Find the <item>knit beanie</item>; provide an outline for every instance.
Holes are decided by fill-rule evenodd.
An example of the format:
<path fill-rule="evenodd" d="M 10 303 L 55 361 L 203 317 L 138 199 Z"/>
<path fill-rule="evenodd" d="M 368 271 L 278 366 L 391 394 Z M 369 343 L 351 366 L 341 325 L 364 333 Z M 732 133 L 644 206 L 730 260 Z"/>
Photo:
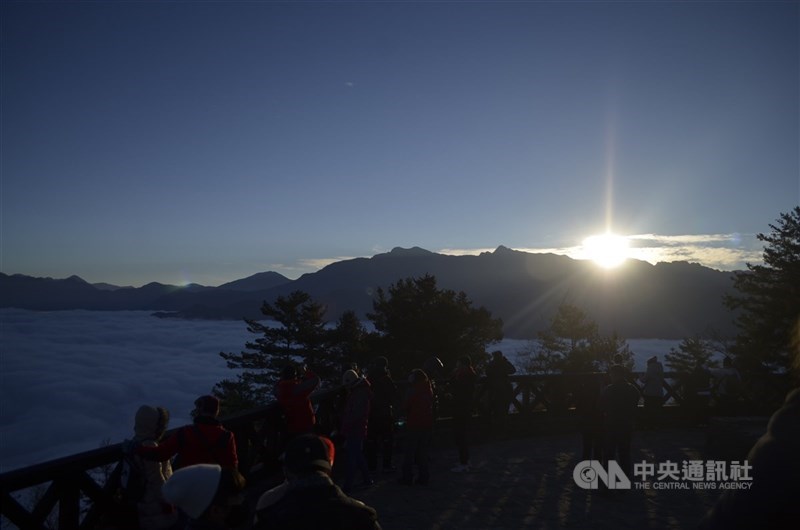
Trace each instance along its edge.
<path fill-rule="evenodd" d="M 199 519 L 212 503 L 217 491 L 221 475 L 221 466 L 214 464 L 198 464 L 179 469 L 162 485 L 162 494 L 165 500 L 181 509 L 192 519 Z"/>

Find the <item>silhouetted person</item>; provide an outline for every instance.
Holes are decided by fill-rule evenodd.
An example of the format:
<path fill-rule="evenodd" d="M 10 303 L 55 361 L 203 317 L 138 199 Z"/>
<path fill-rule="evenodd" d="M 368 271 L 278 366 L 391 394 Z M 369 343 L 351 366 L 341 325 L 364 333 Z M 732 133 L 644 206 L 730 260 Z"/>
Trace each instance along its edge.
<path fill-rule="evenodd" d="M 258 499 L 256 507 L 256 514 L 254 524 L 258 525 L 259 522 L 257 514 L 282 499 L 290 487 L 289 478 L 291 474 L 287 469 L 285 464 L 286 454 L 284 453 L 281 457 L 282 466 L 285 479 L 281 484 L 266 491 Z M 323 466 L 330 470 L 334 468 L 336 450 L 334 442 L 329 437 L 319 436 L 319 438 L 323 443 L 327 452 L 327 458 L 329 466 Z M 268 522 L 261 521 L 261 527 L 266 526 Z"/>
<path fill-rule="evenodd" d="M 418 466 L 417 484 L 428 485 L 430 478 L 429 451 L 432 441 L 434 419 L 433 412 L 433 392 L 428 378 L 423 370 L 414 369 L 409 376 L 409 382 L 410 386 L 401 407 L 406 417 L 406 429 L 404 435 L 404 451 L 403 458 L 401 484 L 410 485 L 414 484 L 413 473 L 413 466 L 415 462 Z"/>
<path fill-rule="evenodd" d="M 426 374 L 430 383 L 433 393 L 433 410 L 434 418 L 438 417 L 440 398 L 440 390 L 438 382 L 444 377 L 444 366 L 442 362 L 439 358 L 434 356 L 427 359 L 423 365 L 422 369 Z"/>
<path fill-rule="evenodd" d="M 734 366 L 731 358 L 726 356 L 723 360 L 723 365 L 721 369 L 714 370 L 710 371 L 714 379 L 715 397 L 715 407 L 718 413 L 722 415 L 728 415 L 735 412 L 741 389 L 741 377 L 738 371 Z"/>
<path fill-rule="evenodd" d="M 236 528 L 247 522 L 249 511 L 245 503 L 244 492 L 246 484 L 244 477 L 235 469 L 212 464 L 199 464 L 180 469 L 166 482 L 163 488 L 164 497 L 188 515 L 189 519 L 186 530 L 227 530 Z"/>
<path fill-rule="evenodd" d="M 310 396 L 320 384 L 320 378 L 304 365 L 300 371 L 294 366 L 288 366 L 283 369 L 281 378 L 276 387 L 276 398 L 286 418 L 287 437 L 292 437 L 313 432 L 316 422 L 316 418 Z"/>
<path fill-rule="evenodd" d="M 511 401 L 513 389 L 509 376 L 516 372 L 515 366 L 505 357 L 501 351 L 496 351 L 492 353 L 492 359 L 488 364 L 486 368 L 486 379 L 489 407 L 488 411 L 490 423 L 500 426 L 503 425 L 508 414 L 509 403 Z"/>
<path fill-rule="evenodd" d="M 293 530 L 322 529 L 331 530 L 380 530 L 375 510 L 343 493 L 330 479 L 331 467 L 329 452 L 330 445 L 325 443 L 320 437 L 312 434 L 299 436 L 289 442 L 286 450 L 284 467 L 287 480 L 285 488 L 272 504 L 260 501 L 254 528 L 260 530 L 274 529 Z"/>
<path fill-rule="evenodd" d="M 348 370 L 343 374 L 342 383 L 347 391 L 347 398 L 343 414 L 340 432 L 343 437 L 346 451 L 346 474 L 343 488 L 345 492 L 351 492 L 356 473 L 360 473 L 364 484 L 369 485 L 373 484 L 364 453 L 364 444 L 368 429 L 368 421 L 372 396 L 369 382 L 365 378 L 361 377 L 353 370 Z"/>
<path fill-rule="evenodd" d="M 800 526 L 800 434 L 800 388 L 796 388 L 788 394 L 783 406 L 771 416 L 766 433 L 758 440 L 749 453 L 746 462 L 753 468 L 748 472 L 752 480 L 750 489 L 726 490 L 700 524 L 700 530 L 786 529 L 793 530 Z"/>
<path fill-rule="evenodd" d="M 660 414 L 663 403 L 664 385 L 664 375 L 663 366 L 658 360 L 656 355 L 647 360 L 647 369 L 641 380 L 643 384 L 642 392 L 644 403 L 644 411 L 647 424 L 650 428 L 659 423 Z"/>
<path fill-rule="evenodd" d="M 156 447 L 164 435 L 169 419 L 169 413 L 165 408 L 142 405 L 136 412 L 134 426 L 135 437 L 124 441 L 121 445 L 124 456 L 118 491 L 114 498 L 119 502 L 114 503 L 107 512 L 101 525 L 105 525 L 116 530 L 169 528 L 177 522 L 177 514 L 175 508 L 163 499 L 161 492 L 162 485 L 173 473 L 170 461 L 160 462 L 145 458 L 141 455 L 140 447 Z"/>
<path fill-rule="evenodd" d="M 604 425 L 605 443 L 603 459 L 606 464 L 610 460 L 615 460 L 630 477 L 631 463 L 631 441 L 637 407 L 640 398 L 640 394 L 637 388 L 625 380 L 626 374 L 625 368 L 620 365 L 612 365 L 609 370 L 610 384 L 604 388 L 600 398 L 600 406 L 604 416 Z"/>
<path fill-rule="evenodd" d="M 370 410 L 369 423 L 366 446 L 367 460 L 370 471 L 376 471 L 378 464 L 378 452 L 382 454 L 382 468 L 384 472 L 391 472 L 394 468 L 392 462 L 394 439 L 394 407 L 396 400 L 397 389 L 392 379 L 388 366 L 388 360 L 384 357 L 378 357 L 373 362 L 368 373 L 368 380 L 371 386 L 373 394 Z"/>
<path fill-rule="evenodd" d="M 579 386 L 575 394 L 576 413 L 578 413 L 582 438 L 582 460 L 595 460 L 602 461 L 602 454 L 604 446 L 603 413 L 600 406 L 600 398 L 603 388 L 603 378 L 598 374 L 581 374 L 579 382 Z"/>
<path fill-rule="evenodd" d="M 205 463 L 234 468 L 238 468 L 238 458 L 236 444 L 233 434 L 222 426 L 217 418 L 220 411 L 220 400 L 214 396 L 206 395 L 200 397 L 194 402 L 195 407 L 191 414 L 193 418 L 193 424 L 176 430 L 166 441 L 156 447 L 140 447 L 136 449 L 135 453 L 147 459 L 159 461 L 165 461 L 176 455 L 172 465 L 175 470 L 192 465 Z"/>
<path fill-rule="evenodd" d="M 693 421 L 697 423 L 705 423 L 708 416 L 708 411 L 711 392 L 711 376 L 709 371 L 698 362 L 691 372 L 687 375 L 683 386 L 684 390 L 684 401 L 689 410 L 689 414 Z"/>
<path fill-rule="evenodd" d="M 450 469 L 455 472 L 464 472 L 470 470 L 469 432 L 474 406 L 475 383 L 477 378 L 469 356 L 465 355 L 458 360 L 456 369 L 451 378 L 449 388 L 452 399 L 453 419 L 452 417 L 454 438 L 459 453 L 459 464 Z"/>

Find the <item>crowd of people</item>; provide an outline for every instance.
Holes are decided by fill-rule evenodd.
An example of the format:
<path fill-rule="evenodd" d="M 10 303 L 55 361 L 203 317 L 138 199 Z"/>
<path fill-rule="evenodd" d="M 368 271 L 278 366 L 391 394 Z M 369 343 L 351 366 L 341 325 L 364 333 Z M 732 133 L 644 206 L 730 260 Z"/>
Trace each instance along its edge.
<path fill-rule="evenodd" d="M 135 416 L 135 437 L 123 446 L 130 465 L 141 470 L 146 485 L 137 497 L 130 527 L 151 530 L 282 528 L 380 529 L 377 511 L 350 496 L 356 490 L 372 486 L 378 469 L 387 474 L 395 472 L 394 455 L 397 428 L 402 426 L 402 457 L 397 482 L 403 486 L 427 486 L 431 480 L 430 456 L 439 401 L 446 401 L 451 415 L 455 463 L 452 472 L 469 472 L 472 423 L 476 406 L 476 385 L 479 378 L 469 356 L 461 356 L 450 374 L 435 356 L 409 374 L 407 389 L 400 395 L 386 358 L 378 357 L 362 372 L 354 365 L 344 369 L 335 429 L 321 434 L 311 396 L 320 385 L 320 378 L 306 366 L 285 368 L 274 390 L 286 436 L 280 453 L 285 481 L 263 492 L 256 503 L 248 503 L 245 493 L 246 480 L 239 470 L 236 439 L 219 421 L 220 401 L 216 396 L 202 395 L 194 402 L 193 423 L 176 430 L 165 438 L 170 413 L 162 407 L 141 406 Z M 583 460 L 615 461 L 630 477 L 631 467 L 631 440 L 640 399 L 644 402 L 641 428 L 656 428 L 665 399 L 663 367 L 656 357 L 649 359 L 646 371 L 637 382 L 621 361 L 612 363 L 605 376 L 583 375 L 573 394 L 583 436 Z M 495 352 L 485 367 L 486 402 L 490 426 L 502 427 L 514 394 L 509 377 L 517 369 L 499 352 Z M 776 423 L 770 438 L 758 450 L 759 459 L 767 461 L 767 451 L 774 447 L 784 452 L 787 446 L 774 440 L 786 435 L 787 423 L 796 430 L 796 418 L 787 421 L 785 412 L 780 424 Z M 720 372 L 709 374 L 717 379 L 717 393 L 724 405 L 739 377 L 727 361 Z M 729 498 L 705 521 L 709 528 L 718 528 L 737 504 Z M 338 451 L 345 461 L 337 476 L 333 471 Z M 787 401 L 796 417 L 799 393 Z"/>

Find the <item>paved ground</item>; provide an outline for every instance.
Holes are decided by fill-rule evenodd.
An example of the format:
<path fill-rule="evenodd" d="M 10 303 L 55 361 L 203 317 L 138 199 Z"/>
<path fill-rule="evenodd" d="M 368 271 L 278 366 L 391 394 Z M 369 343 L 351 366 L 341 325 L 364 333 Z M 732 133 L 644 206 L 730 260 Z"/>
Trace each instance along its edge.
<path fill-rule="evenodd" d="M 441 449 L 434 451 L 431 485 L 410 487 L 397 484 L 397 474 L 377 474 L 374 487 L 353 492 L 352 496 L 360 499 L 378 510 L 380 523 L 385 530 L 434 529 L 456 529 L 460 530 L 536 528 L 649 529 L 692 529 L 715 500 L 720 492 L 697 490 L 634 490 L 599 493 L 578 488 L 572 477 L 573 470 L 580 458 L 580 441 L 576 435 L 544 434 L 531 438 L 487 443 L 473 447 L 473 471 L 465 474 L 451 473 L 456 453 L 454 449 Z M 690 459 L 704 459 L 705 431 L 700 428 L 636 432 L 633 443 L 633 461 L 661 462 L 667 460 L 679 462 Z"/>

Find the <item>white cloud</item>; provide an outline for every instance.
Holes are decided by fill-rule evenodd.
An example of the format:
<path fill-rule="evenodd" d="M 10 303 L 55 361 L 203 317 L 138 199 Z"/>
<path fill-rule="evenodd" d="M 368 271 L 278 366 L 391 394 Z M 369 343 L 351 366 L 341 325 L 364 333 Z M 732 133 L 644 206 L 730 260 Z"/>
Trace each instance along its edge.
<path fill-rule="evenodd" d="M 721 270 L 743 270 L 747 263 L 761 263 L 763 249 L 753 234 L 708 234 L 667 236 L 654 234 L 638 234 L 626 236 L 630 242 L 629 257 L 652 263 L 680 261 L 688 261 Z M 573 246 L 532 248 L 528 247 L 514 247 L 513 250 L 531 253 L 550 253 L 569 256 L 574 259 L 587 259 L 584 248 L 578 244 Z M 483 252 L 493 252 L 494 248 L 464 248 L 460 249 L 446 248 L 438 251 L 439 253 L 458 256 L 463 255 L 477 255 Z"/>
<path fill-rule="evenodd" d="M 134 413 L 142 403 L 166 407 L 171 413 L 170 427 L 177 427 L 191 422 L 189 413 L 197 396 L 209 393 L 216 382 L 235 375 L 218 355 L 218 351 L 240 351 L 252 336 L 241 322 L 158 319 L 143 311 L 100 312 L 82 311 L 37 312 L 2 308 L 0 315 L 3 327 L 1 384 L 3 405 L 0 409 L 0 473 L 9 470 L 97 448 L 105 440 L 116 443 L 133 436 Z M 630 340 L 629 344 L 636 354 L 637 367 L 642 368 L 647 355 L 668 352 L 678 341 L 648 340 L 648 349 L 638 352 L 643 341 Z M 492 348 L 502 350 L 513 360 L 529 341 L 509 339 Z"/>
<path fill-rule="evenodd" d="M 141 404 L 160 405 L 170 409 L 172 427 L 188 423 L 194 398 L 210 392 L 215 382 L 234 375 L 219 356 L 218 351 L 239 351 L 252 336 L 241 322 L 202 322 L 154 318 L 147 312 L 90 312 L 86 311 L 34 312 L 4 309 L 0 313 L 3 322 L 1 387 L 4 406 L 0 408 L 0 471 L 96 448 L 105 439 L 117 442 L 132 436 L 134 414 Z"/>
<path fill-rule="evenodd" d="M 318 270 L 337 262 L 355 259 L 358 257 L 356 256 L 337 256 L 339 257 L 325 258 L 311 258 L 299 260 L 300 268 Z"/>

